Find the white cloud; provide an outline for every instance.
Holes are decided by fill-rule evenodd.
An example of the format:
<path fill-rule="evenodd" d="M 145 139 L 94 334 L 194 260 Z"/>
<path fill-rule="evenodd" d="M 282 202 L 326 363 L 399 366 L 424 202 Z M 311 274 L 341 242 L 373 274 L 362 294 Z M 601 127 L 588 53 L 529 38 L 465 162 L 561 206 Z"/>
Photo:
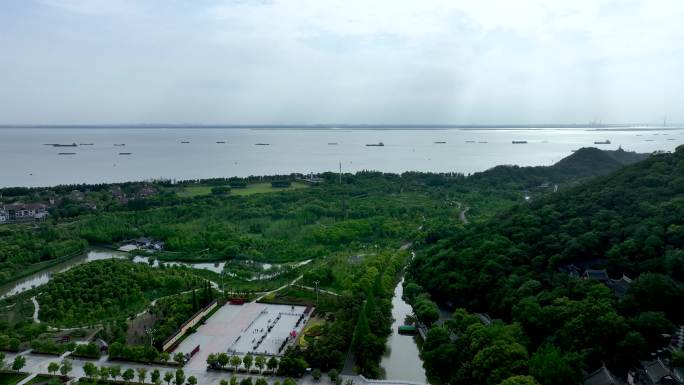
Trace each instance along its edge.
<path fill-rule="evenodd" d="M 39 0 L 45 5 L 56 7 L 61 9 L 86 15 L 129 15 L 137 13 L 140 10 L 139 3 L 131 0 Z"/>
<path fill-rule="evenodd" d="M 17 120 L 36 103 L 51 104 L 41 121 L 78 119 L 71 107 L 76 103 L 89 104 L 90 117 L 101 116 L 100 120 L 297 122 L 316 121 L 380 122 L 387 121 L 493 122 L 584 121 L 599 119 L 606 121 L 650 120 L 668 113 L 674 120 L 684 97 L 681 92 L 684 76 L 678 68 L 684 67 L 684 3 L 672 0 L 419 0 L 225 0 L 172 1 L 94 0 L 41 0 L 42 19 L 15 17 L 0 27 L 0 50 L 13 53 L 5 59 L 6 70 L 0 77 L 4 89 L 0 91 L 0 121 Z M 67 79 L 79 84 L 63 97 Z"/>

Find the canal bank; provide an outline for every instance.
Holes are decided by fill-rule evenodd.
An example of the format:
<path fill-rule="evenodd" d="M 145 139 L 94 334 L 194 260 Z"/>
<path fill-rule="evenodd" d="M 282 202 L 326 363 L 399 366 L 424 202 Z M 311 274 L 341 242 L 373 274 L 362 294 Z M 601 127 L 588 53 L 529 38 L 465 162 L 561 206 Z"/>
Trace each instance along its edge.
<path fill-rule="evenodd" d="M 81 264 L 98 260 L 117 258 L 123 259 L 128 258 L 128 254 L 109 250 L 91 250 L 86 252 L 51 265 L 44 269 L 38 271 L 19 279 L 0 286 L 0 299 L 12 296 L 45 284 L 51 279 L 52 275 L 66 271 Z"/>
<path fill-rule="evenodd" d="M 392 333 L 388 339 L 385 353 L 382 358 L 381 365 L 385 372 L 385 378 L 388 380 L 396 380 L 420 383 L 427 383 L 427 380 L 420 356 L 419 343 L 420 345 L 419 337 L 416 335 L 399 334 L 398 330 L 400 326 L 404 325 L 406 317 L 412 314 L 413 310 L 410 305 L 403 300 L 403 278 L 397 285 L 394 290 L 394 295 L 392 301 L 392 314 L 393 320 L 392 329 Z"/>
<path fill-rule="evenodd" d="M 208 270 L 218 274 L 222 273 L 226 267 L 226 262 L 189 262 L 165 260 L 158 260 L 153 257 L 133 255 L 129 253 L 116 250 L 112 248 L 103 248 L 98 246 L 87 251 L 58 260 L 52 261 L 43 268 L 32 272 L 22 277 L 0 285 L 0 300 L 19 294 L 48 283 L 54 274 L 65 272 L 82 264 L 100 260 L 113 259 L 129 260 L 132 262 L 146 264 L 152 267 L 169 266 L 182 266 L 195 269 Z M 307 260 L 302 262 L 277 264 L 267 263 L 260 264 L 266 272 L 273 271 L 272 273 L 256 276 L 245 280 L 250 281 L 270 279 L 287 271 L 280 267 L 287 264 L 295 269 L 308 264 L 312 260 Z M 232 273 L 226 270 L 226 274 L 231 275 Z"/>

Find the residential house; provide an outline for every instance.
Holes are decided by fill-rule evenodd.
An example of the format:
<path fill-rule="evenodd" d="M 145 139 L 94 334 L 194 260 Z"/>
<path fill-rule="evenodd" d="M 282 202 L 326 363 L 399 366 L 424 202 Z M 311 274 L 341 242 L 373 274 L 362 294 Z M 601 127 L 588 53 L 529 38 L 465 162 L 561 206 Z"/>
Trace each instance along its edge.
<path fill-rule="evenodd" d="M 0 219 L 0 223 L 17 222 L 27 222 L 41 220 L 48 215 L 47 206 L 41 203 L 31 203 L 27 204 L 21 203 L 12 203 L 0 207 L 1 216 L 5 219 L 3 220 Z"/>
<path fill-rule="evenodd" d="M 585 279 L 589 279 L 598 281 L 602 283 L 607 283 L 610 281 L 610 277 L 608 275 L 606 270 L 604 269 L 601 270 L 587 269 L 584 273 L 582 277 Z"/>
<path fill-rule="evenodd" d="M 675 377 L 672 372 L 659 358 L 653 361 L 641 362 L 642 369 L 639 374 L 637 383 L 641 385 L 683 385 Z"/>
<path fill-rule="evenodd" d="M 164 249 L 165 243 L 162 241 L 157 241 L 153 239 L 145 237 L 140 237 L 129 241 L 125 244 L 118 248 L 118 250 L 128 252 L 135 250 L 139 250 L 160 251 Z"/>
<path fill-rule="evenodd" d="M 122 204 L 126 204 L 128 202 L 128 198 L 127 198 L 125 193 L 122 190 L 120 186 L 116 185 L 115 185 L 111 187 L 110 192 L 113 198 L 118 202 Z"/>
<path fill-rule="evenodd" d="M 606 285 L 613 290 L 614 295 L 619 299 L 622 299 L 629 289 L 632 283 L 632 279 L 623 274 L 620 279 L 612 279 L 607 273 L 605 269 L 600 270 L 586 269 L 582 275 L 583 279 L 589 279 L 597 281 L 602 283 Z"/>
<path fill-rule="evenodd" d="M 153 195 L 156 194 L 157 190 L 153 187 L 148 185 L 144 186 L 138 190 L 137 195 L 137 196 L 141 198 L 145 198 Z"/>
<path fill-rule="evenodd" d="M 614 294 L 617 298 L 622 299 L 629 289 L 632 283 L 632 279 L 623 274 L 619 280 L 615 280 L 611 279 L 608 285 L 613 291 Z"/>
<path fill-rule="evenodd" d="M 584 379 L 583 384 L 586 385 L 624 385 L 623 381 L 613 375 L 604 365 L 593 373 L 587 375 Z"/>

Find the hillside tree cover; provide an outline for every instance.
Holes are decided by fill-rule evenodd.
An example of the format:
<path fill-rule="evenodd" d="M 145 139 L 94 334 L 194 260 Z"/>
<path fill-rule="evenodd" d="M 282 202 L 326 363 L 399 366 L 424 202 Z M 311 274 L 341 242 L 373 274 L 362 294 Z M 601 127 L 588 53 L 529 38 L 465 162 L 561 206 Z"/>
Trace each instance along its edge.
<path fill-rule="evenodd" d="M 592 370 L 604 363 L 614 372 L 622 374 L 665 344 L 662 333 L 672 333 L 674 325 L 684 322 L 684 308 L 674 305 L 684 302 L 684 249 L 684 147 L 680 146 L 675 153 L 656 154 L 643 161 L 535 200 L 528 204 L 519 204 L 487 221 L 453 230 L 440 239 L 426 238 L 422 250 L 410 268 L 411 293 L 426 291 L 437 303 L 458 308 L 453 321 L 431 330 L 422 352 L 429 377 L 438 383 L 478 383 L 497 384 L 508 377 L 532 375 L 540 384 L 576 384 L 582 370 Z M 607 286 L 597 281 L 583 279 L 573 274 L 586 268 L 605 268 L 610 276 L 617 279 L 625 275 L 634 280 L 622 299 Z M 486 326 L 468 312 L 482 312 L 500 320 Z M 453 362 L 457 362 L 459 370 L 453 371 Z M 453 342 L 449 335 L 458 336 Z"/>

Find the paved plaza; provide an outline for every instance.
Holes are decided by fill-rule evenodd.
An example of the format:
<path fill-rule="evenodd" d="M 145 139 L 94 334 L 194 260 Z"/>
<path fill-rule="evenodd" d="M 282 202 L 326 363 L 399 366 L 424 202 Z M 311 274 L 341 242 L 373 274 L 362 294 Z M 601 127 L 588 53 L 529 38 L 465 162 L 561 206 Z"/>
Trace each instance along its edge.
<path fill-rule="evenodd" d="M 196 346 L 200 346 L 199 350 L 186 365 L 187 369 L 195 370 L 206 369 L 206 357 L 212 353 L 228 352 L 243 355 L 247 353 L 271 355 L 279 355 L 281 346 L 285 340 L 293 332 L 298 335 L 308 320 L 307 316 L 302 317 L 306 307 L 300 306 L 265 304 L 251 302 L 243 305 L 235 305 L 227 304 L 218 309 L 196 332 L 191 334 L 176 348 L 174 352 L 190 353 Z"/>

